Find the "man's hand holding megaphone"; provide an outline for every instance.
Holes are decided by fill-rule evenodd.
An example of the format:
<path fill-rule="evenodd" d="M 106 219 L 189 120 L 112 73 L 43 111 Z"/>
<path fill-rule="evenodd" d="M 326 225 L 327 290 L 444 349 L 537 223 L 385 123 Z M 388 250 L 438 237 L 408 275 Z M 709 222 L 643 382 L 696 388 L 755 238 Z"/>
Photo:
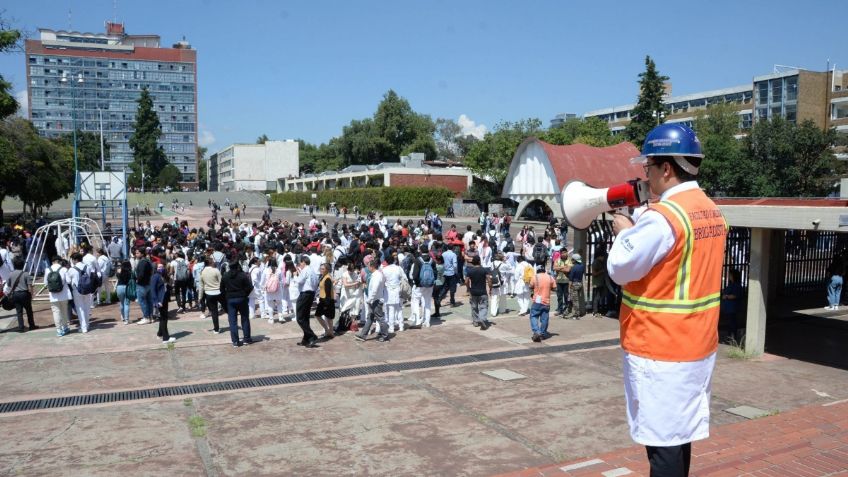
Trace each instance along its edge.
<path fill-rule="evenodd" d="M 634 226 L 634 222 L 631 216 L 618 212 L 613 213 L 612 228 L 614 235 L 618 235 L 622 231 L 630 228 Z"/>
<path fill-rule="evenodd" d="M 650 198 L 650 188 L 647 181 L 635 179 L 622 184 L 616 185 L 606 189 L 597 189 L 577 180 L 569 182 L 563 189 L 562 196 L 562 206 L 564 215 L 567 222 L 576 229 L 582 230 L 587 229 L 596 218 L 603 213 L 621 209 L 633 208 L 647 203 Z M 615 233 L 633 226 L 633 222 L 628 216 L 616 212 L 613 219 Z"/>

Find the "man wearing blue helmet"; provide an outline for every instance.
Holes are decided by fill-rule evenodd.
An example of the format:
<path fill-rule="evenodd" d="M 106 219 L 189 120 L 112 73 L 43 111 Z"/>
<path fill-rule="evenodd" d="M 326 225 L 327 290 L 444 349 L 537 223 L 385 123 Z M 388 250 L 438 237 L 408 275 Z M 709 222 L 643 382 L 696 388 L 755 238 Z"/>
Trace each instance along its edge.
<path fill-rule="evenodd" d="M 612 222 L 616 238 L 609 253 L 607 266 L 610 278 L 622 286 L 620 328 L 627 413 L 631 436 L 637 442 L 646 446 L 652 477 L 688 475 L 692 442 L 709 436 L 709 406 L 712 374 L 718 342 L 717 330 L 726 229 L 726 224 L 719 209 L 699 187 L 696 178 L 703 156 L 700 143 L 691 128 L 678 124 L 662 124 L 647 134 L 641 155 L 632 161 L 642 164 L 652 192 L 659 197 L 659 201 L 651 204 L 634 218 L 617 214 Z"/>

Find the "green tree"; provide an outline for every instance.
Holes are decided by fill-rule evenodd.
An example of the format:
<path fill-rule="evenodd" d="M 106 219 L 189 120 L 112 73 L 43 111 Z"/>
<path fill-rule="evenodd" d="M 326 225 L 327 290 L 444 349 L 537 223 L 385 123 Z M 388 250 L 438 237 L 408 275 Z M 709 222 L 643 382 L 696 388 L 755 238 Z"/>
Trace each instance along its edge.
<path fill-rule="evenodd" d="M 101 162 L 100 140 L 99 133 L 90 132 L 77 130 L 77 148 L 79 167 L 80 171 L 93 171 L 100 170 Z M 73 148 L 73 133 L 61 136 L 58 140 L 64 145 Z M 104 153 L 103 157 L 108 160 L 110 152 L 110 145 L 104 141 Z"/>
<path fill-rule="evenodd" d="M 12 88 L 12 84 L 4 80 L 3 75 L 0 73 L 0 120 L 1 120 L 16 113 L 19 107 L 18 103 L 11 92 Z M 17 30 L 12 28 L 6 20 L 0 17 L 0 53 L 7 52 L 17 47 L 21 38 L 21 33 Z"/>
<path fill-rule="evenodd" d="M 134 128 L 134 132 L 129 141 L 129 145 L 134 154 L 134 160 L 130 165 L 132 172 L 128 180 L 131 186 L 139 186 L 142 182 L 141 177 L 142 169 L 144 169 L 144 174 L 152 178 L 158 178 L 162 170 L 169 163 L 162 147 L 158 142 L 162 134 L 160 121 L 153 107 L 153 101 L 146 86 L 137 101 L 138 105 Z"/>
<path fill-rule="evenodd" d="M 496 125 L 493 132 L 488 132 L 481 141 L 474 143 L 467 155 L 464 162 L 467 167 L 478 176 L 485 178 L 494 184 L 494 190 L 501 191 L 514 155 L 518 146 L 527 138 L 533 136 L 538 136 L 542 134 L 540 119 L 533 118 L 512 122 L 502 122 Z"/>
<path fill-rule="evenodd" d="M 458 150 L 457 153 L 460 160 L 464 159 L 474 144 L 480 140 L 476 137 L 470 134 L 462 136 L 463 135 L 459 136 L 455 139 Z"/>
<path fill-rule="evenodd" d="M 627 138 L 640 149 L 648 132 L 656 126 L 664 122 L 664 117 L 668 112 L 663 100 L 664 84 L 670 78 L 659 73 L 654 62 L 650 56 L 646 56 L 645 62 L 646 70 L 639 74 L 640 91 L 636 105 L 631 114 L 631 120 L 626 129 Z"/>
<path fill-rule="evenodd" d="M 753 184 L 750 195 L 772 197 L 807 197 L 824 196 L 831 192 L 834 183 L 840 175 L 845 173 L 845 166 L 834 158 L 831 148 L 837 138 L 834 130 L 822 130 L 810 120 L 806 120 L 799 126 L 780 118 L 756 122 L 744 144 L 744 152 L 751 162 L 751 174 L 750 179 Z"/>
<path fill-rule="evenodd" d="M 198 179 L 198 189 L 201 191 L 205 191 L 208 189 L 207 176 L 207 165 L 206 154 L 208 150 L 207 148 L 199 145 L 196 149 L 196 153 L 198 172 L 197 181 Z"/>
<path fill-rule="evenodd" d="M 616 144 L 621 141 L 613 136 L 606 122 L 596 117 L 585 119 L 574 119 L 568 120 L 557 126 L 549 129 L 540 136 L 540 139 L 551 144 L 560 145 L 568 145 L 577 143 L 600 147 L 608 146 Z"/>
<path fill-rule="evenodd" d="M 442 118 L 438 118 L 435 123 L 435 136 L 434 138 L 436 146 L 438 158 L 443 160 L 454 161 L 458 159 L 460 150 L 458 140 L 461 136 L 462 128 L 457 122 L 452 119 Z"/>
<path fill-rule="evenodd" d="M 695 119 L 694 128 L 701 143 L 704 156 L 698 175 L 699 185 L 712 195 L 718 195 L 738 197 L 750 196 L 753 192 L 751 188 L 751 174 L 756 173 L 748 158 L 743 152 L 741 142 L 734 137 L 739 133 L 739 115 L 733 104 L 721 103 L 707 107 L 706 111 L 699 111 Z"/>
<path fill-rule="evenodd" d="M 161 187 L 166 187 L 177 188 L 181 179 L 181 174 L 178 168 L 172 164 L 167 164 L 161 171 L 158 176 L 157 184 Z"/>
<path fill-rule="evenodd" d="M 256 143 L 257 144 L 264 144 L 271 139 L 265 134 L 263 134 L 257 138 Z"/>

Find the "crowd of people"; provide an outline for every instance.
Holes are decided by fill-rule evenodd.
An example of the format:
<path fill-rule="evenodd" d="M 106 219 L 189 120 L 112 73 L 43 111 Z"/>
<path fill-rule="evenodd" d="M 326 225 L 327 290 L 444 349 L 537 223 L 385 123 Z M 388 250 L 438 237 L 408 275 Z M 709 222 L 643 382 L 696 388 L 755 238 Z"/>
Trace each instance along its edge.
<path fill-rule="evenodd" d="M 103 249 L 84 242 L 75 246 L 63 238 L 49 237 L 42 256 L 51 258 L 40 268 L 50 299 L 57 335 L 69 333 L 69 321 L 76 316 L 79 332 L 88 333 L 92 307 L 112 303 L 112 282 L 122 324 L 158 324 L 158 335 L 165 344 L 175 341 L 167 329 L 171 302 L 175 303 L 177 314 L 196 312 L 213 323 L 210 332 L 221 333 L 220 314 L 227 314 L 232 345 L 251 344 L 250 319 L 263 318 L 271 323 L 295 320 L 304 332 L 299 344 L 312 348 L 343 331 L 358 330 L 357 339 L 366 340 L 375 332 L 377 341 L 385 341 L 405 329 L 431 326 L 431 320 L 441 318 L 442 303 L 457 307 L 457 287 L 467 287 L 474 325 L 485 331 L 492 323 L 490 319 L 506 312 L 506 296 L 517 299 L 519 316 L 529 316 L 534 342 L 546 338 L 551 293 L 557 293 L 556 315 L 580 320 L 586 309 L 583 288 L 585 269 L 581 256 L 565 247 L 565 229 L 553 224 L 537 235 L 532 227 L 523 227 L 513 238 L 509 216 L 481 215 L 478 228 L 468 225 L 462 233 L 454 223 L 444 230 L 440 216 L 429 212 L 423 219 L 391 222 L 374 211 L 358 218 L 352 223 L 330 225 L 314 216 L 304 223 L 272 220 L 269 209 L 255 223 L 218 217 L 218 205 L 209 200 L 212 216 L 205 227 L 193 227 L 176 217 L 155 227 L 148 221 L 131 230 L 127 247 L 116 237 Z M 20 303 L 19 330 L 25 330 L 22 314 L 27 312 L 31 329 L 32 276 L 23 271 L 29 232 L 4 231 L 0 251 L 0 276 L 12 301 Z M 136 321 L 131 318 L 131 303 L 137 303 L 141 315 Z M 323 333 L 317 336 L 309 324 L 312 316 Z M 240 316 L 242 335 L 238 335 Z"/>

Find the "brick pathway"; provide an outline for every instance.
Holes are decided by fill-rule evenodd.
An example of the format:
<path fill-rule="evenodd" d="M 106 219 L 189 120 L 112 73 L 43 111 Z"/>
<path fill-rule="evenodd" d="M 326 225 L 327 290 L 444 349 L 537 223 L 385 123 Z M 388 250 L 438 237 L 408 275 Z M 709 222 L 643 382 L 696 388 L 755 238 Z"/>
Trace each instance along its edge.
<path fill-rule="evenodd" d="M 713 428 L 709 439 L 693 443 L 691 476 L 699 477 L 751 476 L 764 477 L 791 476 L 795 477 L 848 476 L 848 401 L 835 404 L 810 406 L 763 418 Z M 649 470 L 644 448 L 639 445 L 604 454 L 542 467 L 536 467 L 501 475 L 505 477 L 554 476 L 649 476 Z"/>

